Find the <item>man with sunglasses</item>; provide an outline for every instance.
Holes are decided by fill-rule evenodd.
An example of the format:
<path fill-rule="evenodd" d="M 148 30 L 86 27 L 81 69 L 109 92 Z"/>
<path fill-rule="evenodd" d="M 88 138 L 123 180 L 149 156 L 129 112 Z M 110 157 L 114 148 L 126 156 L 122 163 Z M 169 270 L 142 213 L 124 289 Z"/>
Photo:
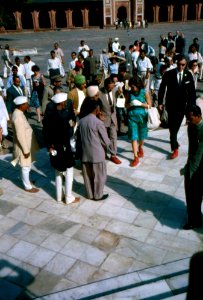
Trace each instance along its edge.
<path fill-rule="evenodd" d="M 177 139 L 177 135 L 185 114 L 188 106 L 195 104 L 196 100 L 196 95 L 194 81 L 192 75 L 186 67 L 188 62 L 184 56 L 180 55 L 177 60 L 177 68 L 171 70 L 166 72 L 163 76 L 158 95 L 158 99 L 159 109 L 161 112 L 163 109 L 163 101 L 165 97 L 165 103 L 166 109 L 168 113 L 168 124 L 170 135 L 170 140 L 171 148 L 172 152 L 170 156 L 171 159 L 175 159 L 178 155 L 178 151 L 179 145 Z"/>

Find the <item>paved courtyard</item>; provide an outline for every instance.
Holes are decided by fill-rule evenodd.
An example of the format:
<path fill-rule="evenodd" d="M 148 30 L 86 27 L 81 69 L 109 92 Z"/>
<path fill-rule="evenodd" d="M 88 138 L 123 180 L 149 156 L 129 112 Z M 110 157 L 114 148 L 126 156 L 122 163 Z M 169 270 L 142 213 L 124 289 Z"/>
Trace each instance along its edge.
<path fill-rule="evenodd" d="M 5 190 L 0 199 L 0 300 L 27 299 L 128 299 L 184 299 L 185 295 L 181 293 L 181 289 L 187 285 L 189 259 L 195 251 L 203 250 L 203 229 L 187 231 L 181 229 L 186 220 L 186 211 L 183 178 L 179 173 L 187 159 L 187 128 L 183 125 L 179 133 L 180 155 L 176 160 L 168 160 L 170 150 L 168 129 L 162 129 L 150 132 L 144 147 L 145 155 L 136 169 L 128 166 L 132 157 L 131 145 L 125 136 L 118 140 L 118 155 L 122 162 L 120 166 L 107 161 L 108 178 L 104 190 L 110 195 L 107 200 L 96 202 L 86 199 L 82 175 L 79 163 L 75 164 L 73 193 L 81 198 L 80 203 L 68 205 L 56 204 L 55 196 L 54 170 L 50 167 L 48 154 L 42 143 L 38 158 L 33 167 L 31 178 L 40 190 L 39 194 L 33 195 L 24 192 L 19 175 L 19 167 L 14 168 L 11 164 L 12 155 L 8 152 L 0 155 L 0 186 Z M 106 47 L 108 37 L 119 36 L 122 43 L 127 44 L 143 36 L 155 47 L 158 43 L 160 34 L 179 29 L 185 32 L 189 44 L 195 34 L 203 42 L 202 23 L 184 24 L 180 24 L 152 26 L 132 32 L 128 36 L 127 32 L 111 30 L 85 30 L 1 35 L 15 48 L 28 48 L 36 46 L 41 54 L 33 58 L 42 68 L 44 73 L 46 69 L 46 57 L 54 41 L 61 41 L 65 54 L 76 48 L 83 37 L 98 55 L 100 49 Z M 32 120 L 32 125 L 37 135 L 41 136 L 41 126 Z M 180 297 L 174 298 L 174 290 L 180 290 Z M 198 85 L 199 92 L 203 90 L 202 84 Z M 170 274 L 176 274 L 175 280 Z M 144 283 L 148 284 L 143 288 Z"/>

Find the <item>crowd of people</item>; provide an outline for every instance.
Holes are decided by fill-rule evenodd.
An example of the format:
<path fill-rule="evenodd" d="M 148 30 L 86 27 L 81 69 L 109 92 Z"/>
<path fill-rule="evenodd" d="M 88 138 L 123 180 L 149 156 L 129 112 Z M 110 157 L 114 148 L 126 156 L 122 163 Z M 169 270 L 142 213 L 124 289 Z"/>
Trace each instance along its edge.
<path fill-rule="evenodd" d="M 108 195 L 103 193 L 107 175 L 106 164 L 106 158 L 116 164 L 122 163 L 117 154 L 117 137 L 127 134 L 131 142 L 133 155 L 130 167 L 135 167 L 139 164 L 140 158 L 144 157 L 144 142 L 148 134 L 148 113 L 151 107 L 155 107 L 160 117 L 165 110 L 167 114 L 167 125 L 169 129 L 171 149 L 170 159 L 177 159 L 179 145 L 177 136 L 185 114 L 196 135 L 194 147 L 190 145 L 188 163 L 182 172 L 185 176 L 186 190 L 186 197 L 188 208 L 188 222 L 184 229 L 191 229 L 203 225 L 201 220 L 193 217 L 195 213 L 201 213 L 201 205 L 194 208 L 191 196 L 195 191 L 200 203 L 202 198 L 202 189 L 196 184 L 200 179 L 203 166 L 203 138 L 201 110 L 196 107 L 196 95 L 197 81 L 203 81 L 203 63 L 198 38 L 194 39 L 187 52 L 184 34 L 178 30 L 174 36 L 170 31 L 167 37 L 160 36 L 159 53 L 157 57 L 153 47 L 146 42 L 144 37 L 127 46 L 119 44 L 119 38 L 109 39 L 108 49 L 104 48 L 98 60 L 91 48 L 82 39 L 77 50 L 72 52 L 68 70 L 64 70 L 65 57 L 62 49 L 55 43 L 47 63 L 47 77 L 40 73 L 40 68 L 32 61 L 30 56 L 25 56 L 23 65 L 19 57 L 15 57 L 15 62 L 11 61 L 10 55 L 11 49 L 7 44 L 2 57 L 4 66 L 3 71 L 4 81 L 0 79 L 1 94 L 0 99 L 1 112 L 0 117 L 0 139 L 1 147 L 6 147 L 7 123 L 12 124 L 14 149 L 14 157 L 13 164 L 19 163 L 22 171 L 22 181 L 24 188 L 27 192 L 35 193 L 39 191 L 31 184 L 29 176 L 34 155 L 38 148 L 37 141 L 28 120 L 24 115 L 31 105 L 36 110 L 37 122 L 42 123 L 44 140 L 50 156 L 50 162 L 55 170 L 56 178 L 56 198 L 58 202 L 73 203 L 81 200 L 72 194 L 73 173 L 74 159 L 81 159 L 83 175 L 88 198 L 96 201 L 106 199 Z M 123 132 L 123 124 L 128 128 L 128 132 Z M 65 188 L 63 192 L 63 177 L 65 177 Z M 64 80 L 68 86 L 62 85 Z"/>

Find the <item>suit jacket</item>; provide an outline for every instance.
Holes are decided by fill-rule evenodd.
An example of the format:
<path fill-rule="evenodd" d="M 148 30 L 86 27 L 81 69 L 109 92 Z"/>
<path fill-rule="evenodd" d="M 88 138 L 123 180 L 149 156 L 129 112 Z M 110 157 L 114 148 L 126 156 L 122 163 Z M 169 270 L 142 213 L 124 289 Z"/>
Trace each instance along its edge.
<path fill-rule="evenodd" d="M 178 84 L 177 75 L 177 68 L 171 70 L 166 72 L 163 76 L 158 95 L 158 101 L 159 105 L 163 104 L 163 100 L 165 95 L 165 91 L 166 91 L 166 95 L 165 100 L 166 109 L 168 112 L 172 112 L 176 110 L 183 111 L 185 111 L 186 107 L 186 106 L 190 105 L 195 104 L 196 100 L 196 95 L 194 81 L 192 75 L 188 70 L 184 70 L 181 85 Z M 167 92 L 166 90 L 167 87 Z"/>
<path fill-rule="evenodd" d="M 130 75 L 132 75 L 133 69 L 133 65 L 131 52 L 130 51 L 126 51 L 125 54 L 126 63 L 127 71 Z"/>
<path fill-rule="evenodd" d="M 188 155 L 188 159 L 186 167 L 189 174 L 190 178 L 195 174 L 201 181 L 202 183 L 203 165 L 203 120 L 197 125 L 195 125 L 189 124 L 188 129 L 189 146 Z"/>
<path fill-rule="evenodd" d="M 72 100 L 73 104 L 73 109 L 77 111 L 78 110 L 79 100 L 77 89 L 78 88 L 75 88 L 71 90 L 68 95 L 68 98 Z M 86 89 L 84 92 L 86 98 Z"/>
<path fill-rule="evenodd" d="M 31 162 L 35 160 L 35 154 L 39 149 L 39 147 L 36 139 L 32 129 L 27 120 L 23 112 L 16 108 L 13 113 L 12 117 L 13 131 L 14 155 L 14 159 L 12 163 L 14 166 L 18 161 L 21 166 L 31 166 Z M 23 155 L 29 153 L 31 155 L 27 158 L 23 157 L 25 156 Z"/>
<path fill-rule="evenodd" d="M 22 94 L 12 85 L 11 87 L 7 89 L 6 105 L 7 107 L 8 112 L 11 113 L 14 111 L 15 107 L 14 103 L 13 102 L 14 99 L 19 96 L 22 96 L 23 92 L 23 91 L 21 88 Z"/>
<path fill-rule="evenodd" d="M 101 111 L 102 111 L 105 117 L 104 124 L 106 128 L 110 127 L 111 124 L 114 124 L 116 128 L 117 126 L 116 107 L 116 98 L 114 92 L 112 92 L 113 98 L 113 113 L 112 110 L 107 99 L 107 93 L 105 89 L 103 87 L 100 91 L 100 93 L 99 97 L 102 103 Z"/>
<path fill-rule="evenodd" d="M 100 163 L 105 161 L 105 151 L 103 145 L 107 147 L 110 145 L 110 141 L 107 135 L 107 132 L 103 122 L 96 117 L 95 115 L 91 114 L 90 114 L 78 121 L 78 127 L 80 134 L 82 149 L 82 162 Z"/>

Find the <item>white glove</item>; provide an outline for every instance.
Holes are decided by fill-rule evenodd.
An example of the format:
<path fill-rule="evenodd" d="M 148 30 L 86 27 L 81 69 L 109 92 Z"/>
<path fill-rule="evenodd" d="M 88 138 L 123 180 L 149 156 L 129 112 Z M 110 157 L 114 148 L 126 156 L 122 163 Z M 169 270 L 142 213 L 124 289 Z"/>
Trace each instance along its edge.
<path fill-rule="evenodd" d="M 134 99 L 136 100 L 134 100 L 130 102 L 130 106 L 142 106 L 142 102 L 138 100 Z"/>

